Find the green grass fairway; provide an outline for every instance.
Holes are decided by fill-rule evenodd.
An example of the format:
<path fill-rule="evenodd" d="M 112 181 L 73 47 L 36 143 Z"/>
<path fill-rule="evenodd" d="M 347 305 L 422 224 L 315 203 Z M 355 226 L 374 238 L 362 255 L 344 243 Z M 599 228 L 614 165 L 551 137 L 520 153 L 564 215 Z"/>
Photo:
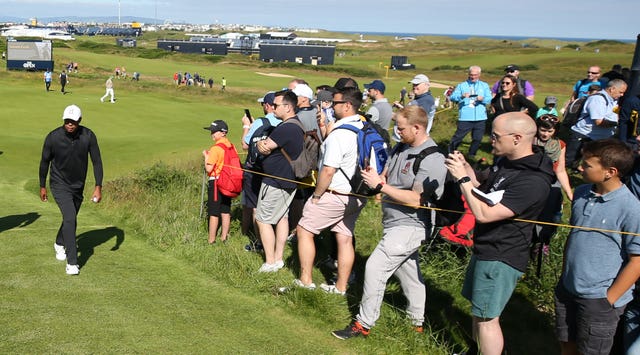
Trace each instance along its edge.
<path fill-rule="evenodd" d="M 106 181 L 161 160 L 173 164 L 199 157 L 201 150 L 212 144 L 209 135 L 203 128 L 215 118 L 225 118 L 237 133 L 240 125 L 241 106 L 217 104 L 213 100 L 225 100 L 224 96 L 215 97 L 179 92 L 169 85 L 156 94 L 119 81 L 115 83 L 117 104 L 101 103 L 98 98 L 104 94 L 102 77 L 93 81 L 72 79 L 66 96 L 57 91 L 45 92 L 40 73 L 3 73 L 0 94 L 5 96 L 2 118 L 0 194 L 5 202 L 0 205 L 0 241 L 3 251 L 0 266 L 2 270 L 0 312 L 0 353 L 276 353 L 349 352 L 348 343 L 327 341 L 327 330 L 318 328 L 304 319 L 288 313 L 285 307 L 274 305 L 267 295 L 255 294 L 218 283 L 198 267 L 151 247 L 136 230 L 105 217 L 100 211 L 101 207 L 86 200 L 79 215 L 78 242 L 83 266 L 79 277 L 69 277 L 64 272 L 64 263 L 55 260 L 52 246 L 61 218 L 53 199 L 46 203 L 39 202 L 37 173 L 42 144 L 46 134 L 62 123 L 61 114 L 65 106 L 74 102 L 83 109 L 83 123 L 97 134 L 102 151 Z M 89 172 L 88 186 L 92 185 L 93 176 Z"/>

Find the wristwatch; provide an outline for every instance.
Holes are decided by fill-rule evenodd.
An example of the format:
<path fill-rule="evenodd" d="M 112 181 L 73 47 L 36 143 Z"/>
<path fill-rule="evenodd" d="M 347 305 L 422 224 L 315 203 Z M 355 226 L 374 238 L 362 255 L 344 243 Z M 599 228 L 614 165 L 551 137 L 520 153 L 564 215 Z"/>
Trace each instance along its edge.
<path fill-rule="evenodd" d="M 472 179 L 468 176 L 465 176 L 461 178 L 456 181 L 457 184 L 460 185 L 464 183 L 472 181 L 470 180 Z"/>
<path fill-rule="evenodd" d="M 382 181 L 373 189 L 376 193 L 380 193 L 381 191 L 381 190 L 385 184 L 385 183 L 386 182 Z"/>

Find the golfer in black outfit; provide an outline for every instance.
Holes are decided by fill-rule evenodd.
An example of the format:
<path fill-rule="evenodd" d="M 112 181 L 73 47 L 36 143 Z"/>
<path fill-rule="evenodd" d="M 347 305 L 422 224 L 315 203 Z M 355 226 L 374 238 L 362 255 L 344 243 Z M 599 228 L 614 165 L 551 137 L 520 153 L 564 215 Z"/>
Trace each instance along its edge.
<path fill-rule="evenodd" d="M 54 248 L 57 260 L 67 260 L 66 273 L 70 275 L 76 275 L 80 272 L 77 258 L 76 235 L 77 217 L 83 198 L 83 191 L 88 168 L 88 156 L 91 156 L 96 185 L 92 197 L 93 202 L 99 202 L 102 197 L 101 190 L 103 175 L 103 170 L 100 152 L 95 134 L 88 128 L 80 125 L 82 114 L 80 108 L 75 105 L 70 105 L 64 111 L 63 116 L 64 124 L 50 132 L 45 139 L 39 171 L 40 187 L 40 197 L 43 202 L 47 201 L 46 177 L 50 167 L 50 187 L 55 200 L 61 210 L 63 219 L 62 224 L 58 232 Z"/>

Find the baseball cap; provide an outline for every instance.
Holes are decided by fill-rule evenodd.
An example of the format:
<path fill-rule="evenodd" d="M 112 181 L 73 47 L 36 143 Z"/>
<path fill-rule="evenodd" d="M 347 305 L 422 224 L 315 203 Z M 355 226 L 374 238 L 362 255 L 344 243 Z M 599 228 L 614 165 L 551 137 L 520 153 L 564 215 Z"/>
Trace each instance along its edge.
<path fill-rule="evenodd" d="M 410 81 L 408 82 L 416 85 L 422 83 L 430 83 L 429 79 L 426 75 L 422 74 L 418 74 Z"/>
<path fill-rule="evenodd" d="M 212 134 L 219 131 L 224 132 L 228 132 L 228 126 L 225 121 L 221 120 L 217 120 L 213 122 L 212 122 L 210 126 L 208 127 L 204 127 L 205 130 L 209 130 Z"/>
<path fill-rule="evenodd" d="M 311 101 L 313 98 L 313 91 L 308 85 L 304 84 L 297 84 L 293 90 L 292 91 L 299 97 L 305 97 L 310 99 Z"/>
<path fill-rule="evenodd" d="M 317 93 L 317 100 L 322 102 L 326 102 L 333 101 L 333 93 L 330 91 L 326 90 L 322 90 Z"/>
<path fill-rule="evenodd" d="M 364 84 L 365 89 L 374 89 L 379 91 L 382 93 L 384 93 L 386 88 L 385 84 L 380 80 L 375 80 L 368 84 Z"/>
<path fill-rule="evenodd" d="M 70 105 L 65 108 L 62 118 L 64 120 L 69 119 L 77 122 L 82 118 L 82 114 L 81 110 L 78 106 L 74 105 Z"/>
<path fill-rule="evenodd" d="M 257 101 L 258 102 L 262 104 L 268 104 L 273 105 L 275 98 L 275 94 L 273 91 L 269 91 L 271 92 L 266 93 L 264 97 L 258 98 Z"/>
<path fill-rule="evenodd" d="M 509 72 L 517 70 L 519 71 L 520 70 L 519 66 L 511 64 L 512 65 L 507 65 L 504 70 L 505 72 Z"/>
<path fill-rule="evenodd" d="M 557 104 L 557 98 L 554 96 L 547 96 L 544 101 L 545 105 L 553 104 Z"/>

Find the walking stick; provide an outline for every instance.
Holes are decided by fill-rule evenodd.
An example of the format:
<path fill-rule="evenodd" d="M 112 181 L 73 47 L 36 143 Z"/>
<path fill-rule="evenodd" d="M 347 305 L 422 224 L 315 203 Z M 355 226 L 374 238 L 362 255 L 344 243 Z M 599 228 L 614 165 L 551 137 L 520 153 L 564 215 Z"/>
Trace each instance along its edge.
<path fill-rule="evenodd" d="M 206 186 L 206 182 L 207 174 L 206 169 L 203 168 L 203 173 L 201 189 L 201 197 L 200 210 L 199 217 L 203 219 L 204 205 L 205 192 Z"/>

